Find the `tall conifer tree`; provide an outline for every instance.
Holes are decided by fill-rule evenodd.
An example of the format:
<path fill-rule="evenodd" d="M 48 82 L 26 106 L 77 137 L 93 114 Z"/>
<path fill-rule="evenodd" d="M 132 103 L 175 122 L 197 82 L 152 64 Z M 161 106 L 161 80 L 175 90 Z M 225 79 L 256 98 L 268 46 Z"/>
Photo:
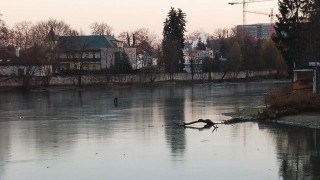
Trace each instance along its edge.
<path fill-rule="evenodd" d="M 292 73 L 292 69 L 294 68 L 294 64 L 300 66 L 305 64 L 306 60 L 306 56 L 305 56 L 308 42 L 306 38 L 306 29 L 308 20 L 307 15 L 304 11 L 309 5 L 310 1 L 302 0 L 278 0 L 279 9 L 278 22 L 276 22 L 275 28 L 276 32 L 276 36 L 273 37 L 274 42 L 275 42 L 285 58 L 286 62 L 287 62 L 288 66 L 289 73 Z"/>
<path fill-rule="evenodd" d="M 311 53 L 313 57 L 309 57 L 313 60 L 320 61 L 320 50 L 319 52 L 320 46 L 320 33 L 319 35 L 320 29 L 320 1 L 318 0 L 311 0 L 309 6 L 308 5 L 305 9 L 305 12 L 309 18 L 310 25 L 309 26 L 309 30 L 308 34 L 310 38 L 309 37 L 310 45 L 310 53 Z"/>
<path fill-rule="evenodd" d="M 7 27 L 5 23 L 1 18 L 2 15 L 0 11 L 0 47 L 3 46 L 5 46 L 8 39 L 8 31 Z"/>
<path fill-rule="evenodd" d="M 165 64 L 165 68 L 166 72 L 172 73 L 182 71 L 184 66 L 183 52 L 184 44 L 185 39 L 184 34 L 186 31 L 186 22 L 185 18 L 186 16 L 181 9 L 175 10 L 172 6 L 164 23 L 163 36 L 162 46 L 163 50 L 163 55 Z"/>

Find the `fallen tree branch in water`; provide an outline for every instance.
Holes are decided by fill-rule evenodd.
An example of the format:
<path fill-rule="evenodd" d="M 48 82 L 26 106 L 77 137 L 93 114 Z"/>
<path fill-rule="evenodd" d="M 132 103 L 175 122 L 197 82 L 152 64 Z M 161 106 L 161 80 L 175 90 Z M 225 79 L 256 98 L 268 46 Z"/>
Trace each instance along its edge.
<path fill-rule="evenodd" d="M 209 119 L 204 119 L 206 120 L 202 119 L 197 120 L 199 121 L 194 121 L 189 123 L 185 123 L 182 125 L 186 126 L 197 123 L 206 123 L 205 127 L 206 126 L 209 127 L 215 126 L 213 125 L 218 124 L 213 122 Z"/>
<path fill-rule="evenodd" d="M 199 119 L 199 120 L 187 123 L 180 124 L 176 123 L 175 124 L 181 127 L 195 129 L 201 130 L 206 129 L 210 129 L 212 127 L 214 128 L 213 131 L 217 130 L 218 127 L 217 124 L 223 124 L 221 123 L 215 123 L 213 122 L 209 119 Z M 189 125 L 195 124 L 197 123 L 204 123 L 206 124 L 202 127 L 195 127 Z"/>
<path fill-rule="evenodd" d="M 229 120 L 225 120 L 221 122 L 217 123 L 214 122 L 209 119 L 200 119 L 196 121 L 194 121 L 187 123 L 180 124 L 178 123 L 174 123 L 180 127 L 195 129 L 201 130 L 206 129 L 211 129 L 209 128 L 214 127 L 213 131 L 217 130 L 218 127 L 217 124 L 231 124 L 245 122 L 249 121 L 249 120 L 241 118 L 233 118 Z M 206 124 L 202 127 L 197 127 L 191 126 L 189 125 L 196 124 L 197 123 L 204 123 Z"/>

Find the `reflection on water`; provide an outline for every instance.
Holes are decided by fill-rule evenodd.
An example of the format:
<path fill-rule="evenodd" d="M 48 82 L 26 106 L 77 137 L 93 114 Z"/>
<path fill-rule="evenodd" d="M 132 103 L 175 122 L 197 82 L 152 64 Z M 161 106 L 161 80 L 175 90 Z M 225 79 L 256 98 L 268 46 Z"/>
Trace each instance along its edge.
<path fill-rule="evenodd" d="M 274 140 L 276 144 L 277 152 L 277 160 L 278 158 L 280 176 L 284 179 L 320 179 L 320 134 L 319 130 L 315 129 L 307 129 L 275 125 L 264 125 L 262 129 L 265 129 L 274 135 Z"/>
<path fill-rule="evenodd" d="M 165 133 L 167 142 L 170 146 L 173 156 L 179 155 L 183 155 L 185 147 L 185 143 L 186 143 L 184 130 L 181 128 L 175 128 L 171 127 L 174 126 L 173 122 L 175 122 L 181 124 L 186 121 L 185 120 L 184 103 L 184 97 L 176 91 L 180 91 L 174 88 L 174 86 L 170 86 L 165 92 L 163 102 L 164 100 L 163 112 L 165 128 Z"/>
<path fill-rule="evenodd" d="M 200 118 L 220 121 L 229 118 L 222 114 L 241 108 L 255 106 L 264 106 L 263 94 L 269 89 L 286 84 L 285 82 L 268 82 L 212 84 L 139 88 L 94 89 L 23 93 L 13 92 L 0 94 L 0 179 L 9 180 L 32 179 L 143 179 L 275 179 L 319 179 L 319 132 L 314 130 L 288 127 L 259 123 L 245 123 L 218 127 L 218 131 L 177 128 L 176 123 L 190 122 Z M 119 105 L 114 107 L 113 100 L 113 94 L 119 94 Z"/>

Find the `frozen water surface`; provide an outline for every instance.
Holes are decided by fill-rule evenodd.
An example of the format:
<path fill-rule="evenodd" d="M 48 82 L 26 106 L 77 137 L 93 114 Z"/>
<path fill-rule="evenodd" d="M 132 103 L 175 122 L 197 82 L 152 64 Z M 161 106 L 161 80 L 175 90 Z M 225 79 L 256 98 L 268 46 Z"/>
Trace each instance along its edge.
<path fill-rule="evenodd" d="M 267 81 L 263 82 L 171 86 L 138 88 L 107 88 L 42 92 L 0 92 L 0 180 L 66 180 L 75 179 L 79 180 L 106 179 L 164 179 L 168 180 L 185 179 L 294 179 L 320 179 L 319 134 L 318 130 L 295 128 L 270 124 L 248 122 L 232 125 L 221 125 L 217 131 L 179 128 L 174 124 L 193 121 L 200 118 L 218 121 L 230 118 L 222 114 L 247 107 L 264 106 L 263 94 L 268 90 L 289 83 L 281 81 Z M 119 103 L 117 107 L 113 103 L 113 97 L 115 93 L 119 94 Z"/>

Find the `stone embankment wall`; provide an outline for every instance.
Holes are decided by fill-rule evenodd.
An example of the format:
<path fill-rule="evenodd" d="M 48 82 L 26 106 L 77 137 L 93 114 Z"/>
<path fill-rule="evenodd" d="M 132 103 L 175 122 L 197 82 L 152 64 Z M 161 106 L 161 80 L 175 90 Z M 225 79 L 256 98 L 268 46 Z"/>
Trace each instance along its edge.
<path fill-rule="evenodd" d="M 108 74 L 96 75 L 83 75 L 81 81 L 83 85 L 98 84 L 119 83 L 146 83 L 155 82 L 170 81 L 170 75 L 166 73 L 156 74 L 142 74 L 131 74 L 115 75 Z M 226 74 L 218 72 L 211 73 L 211 79 L 216 81 L 221 80 L 232 80 L 248 78 L 261 77 L 269 77 L 273 75 L 276 75 L 276 71 L 258 71 L 242 72 L 242 71 L 237 73 L 231 72 L 226 73 Z M 55 76 L 50 78 L 50 86 L 78 85 L 78 76 Z M 189 73 L 173 73 L 173 79 L 178 81 L 201 80 L 209 80 L 209 73 L 197 73 L 193 75 Z M 0 77 L 0 87 L 17 87 L 22 86 L 23 82 L 23 77 Z M 46 81 L 46 77 L 32 77 L 30 80 L 30 86 L 44 86 Z"/>

